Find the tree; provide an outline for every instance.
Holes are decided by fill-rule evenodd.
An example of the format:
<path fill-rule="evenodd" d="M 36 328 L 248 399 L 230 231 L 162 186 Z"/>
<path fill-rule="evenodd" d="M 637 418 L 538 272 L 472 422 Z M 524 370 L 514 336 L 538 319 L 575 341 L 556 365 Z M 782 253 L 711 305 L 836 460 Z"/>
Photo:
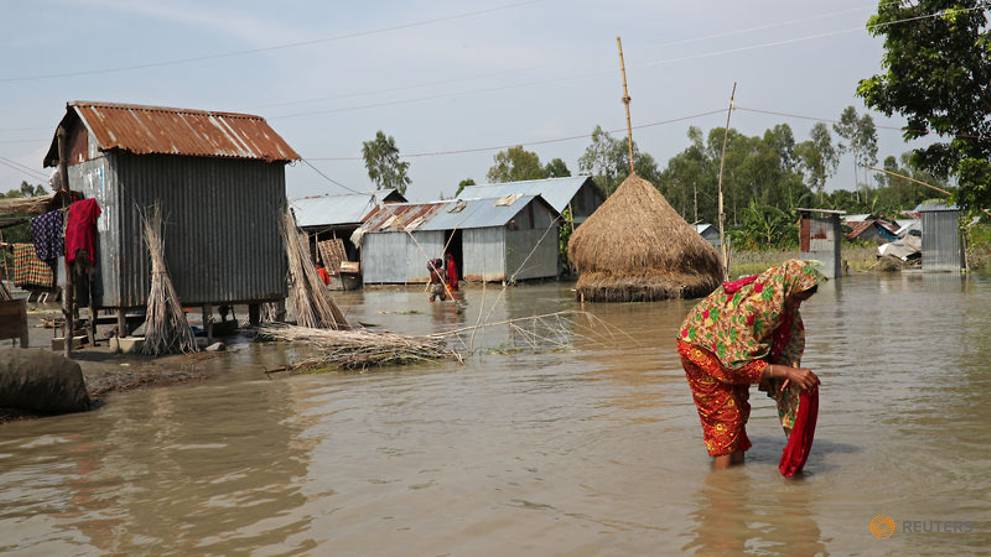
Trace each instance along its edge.
<path fill-rule="evenodd" d="M 859 181 L 860 167 L 877 165 L 877 146 L 876 127 L 871 116 L 867 113 L 862 117 L 858 116 L 856 110 L 853 106 L 848 106 L 842 111 L 839 122 L 833 125 L 833 129 L 842 140 L 837 145 L 837 150 L 840 155 L 849 153 L 854 164 L 854 185 L 855 189 L 862 185 L 867 186 L 866 179 L 863 184 Z"/>
<path fill-rule="evenodd" d="M 386 136 L 380 129 L 373 140 L 363 142 L 362 153 L 369 178 L 375 183 L 377 189 L 395 189 L 401 194 L 405 194 L 407 188 L 411 181 L 408 176 L 409 162 L 400 160 L 399 150 L 392 136 Z"/>
<path fill-rule="evenodd" d="M 867 105 L 888 115 L 899 114 L 908 119 L 902 133 L 907 141 L 932 134 L 943 140 L 914 150 L 912 157 L 918 167 L 942 178 L 955 176 L 959 186 L 957 201 L 966 208 L 977 209 L 991 207 L 991 62 L 991 29 L 988 25 L 988 11 L 984 0 L 920 0 L 910 3 L 879 3 L 877 14 L 868 19 L 868 30 L 873 36 L 884 36 L 884 53 L 881 63 L 883 72 L 860 81 L 857 92 Z M 894 21 L 934 13 L 941 15 L 907 24 L 889 24 Z"/>
<path fill-rule="evenodd" d="M 836 171 L 839 161 L 839 156 L 832 143 L 831 135 L 827 125 L 821 122 L 815 124 L 810 131 L 810 139 L 797 145 L 795 150 L 801 168 L 805 173 L 808 186 L 818 194 L 821 200 L 825 189 L 826 182 Z"/>
<path fill-rule="evenodd" d="M 545 165 L 544 170 L 545 177 L 551 178 L 558 177 L 570 177 L 571 173 L 566 164 L 561 158 L 555 158 Z"/>
<path fill-rule="evenodd" d="M 616 139 L 611 136 L 598 125 L 591 134 L 592 142 L 579 159 L 579 169 L 580 173 L 594 176 L 596 183 L 605 195 L 610 195 L 629 174 L 629 157 L 627 144 L 625 139 Z M 655 160 L 651 155 L 641 152 L 634 141 L 634 167 L 636 174 L 658 186 L 661 176 Z"/>
<path fill-rule="evenodd" d="M 460 181 L 456 190 L 455 197 L 459 197 L 461 193 L 466 187 L 476 185 L 476 182 L 471 178 L 467 178 Z"/>
<path fill-rule="evenodd" d="M 546 178 L 546 173 L 540 162 L 539 157 L 535 152 L 525 150 L 520 144 L 497 153 L 494 157 L 494 165 L 487 171 L 487 177 L 490 182 L 507 182 Z"/>

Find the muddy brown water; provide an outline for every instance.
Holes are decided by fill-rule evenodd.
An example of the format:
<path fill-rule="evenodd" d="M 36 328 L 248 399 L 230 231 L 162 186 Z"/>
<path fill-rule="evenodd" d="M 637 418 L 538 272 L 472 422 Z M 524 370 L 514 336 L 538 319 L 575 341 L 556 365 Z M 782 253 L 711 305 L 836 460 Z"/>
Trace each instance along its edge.
<path fill-rule="evenodd" d="M 819 429 L 804 479 L 784 481 L 775 469 L 784 441 L 770 404 L 757 392 L 749 431 L 755 446 L 745 467 L 711 473 L 697 418 L 671 340 L 690 302 L 587 306 L 595 315 L 626 331 L 607 346 L 578 337 L 573 350 L 536 353 L 486 353 L 461 367 L 453 364 L 362 374 L 329 374 L 268 381 L 260 371 L 286 356 L 270 346 L 248 346 L 223 361 L 230 371 L 224 378 L 200 384 L 112 395 L 105 407 L 92 413 L 8 424 L 0 428 L 0 551 L 28 555 L 79 554 L 588 555 L 820 555 L 987 554 L 991 545 L 991 280 L 902 273 L 891 277 L 862 276 L 828 284 L 802 309 L 810 333 L 806 361 L 823 379 Z M 474 323 L 482 291 L 470 290 L 468 312 L 427 305 L 421 292 L 385 290 L 350 294 L 340 300 L 353 318 L 412 333 Z M 495 320 L 574 307 L 566 284 L 513 288 L 491 316 Z M 867 528 L 874 515 L 891 516 L 898 528 L 889 539 L 877 539 Z M 504 346 L 511 338 L 503 325 L 479 334 L 478 345 Z M 917 521 L 919 532 L 904 531 L 904 521 Z M 956 532 L 933 532 L 949 521 Z"/>

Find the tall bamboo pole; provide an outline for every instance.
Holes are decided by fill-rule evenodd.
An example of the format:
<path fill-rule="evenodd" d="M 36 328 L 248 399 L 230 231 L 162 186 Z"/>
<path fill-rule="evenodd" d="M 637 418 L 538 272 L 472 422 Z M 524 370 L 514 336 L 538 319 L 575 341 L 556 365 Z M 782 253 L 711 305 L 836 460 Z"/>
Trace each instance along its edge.
<path fill-rule="evenodd" d="M 725 220 L 724 201 L 723 180 L 726 150 L 728 141 L 728 134 L 731 115 L 734 108 L 735 94 L 737 84 L 734 81 L 727 113 L 726 124 L 724 130 L 724 138 L 720 162 L 718 182 L 718 221 L 723 267 L 723 273 L 725 281 L 729 279 L 729 263 L 728 246 L 726 242 L 725 231 Z"/>
<path fill-rule="evenodd" d="M 622 100 L 625 106 L 626 120 L 628 135 L 628 156 L 630 172 L 631 175 L 635 174 L 633 141 L 630 108 L 631 97 L 629 96 L 625 64 L 622 46 L 621 37 L 617 36 L 617 45 L 618 49 L 624 97 L 623 95 Z"/>
<path fill-rule="evenodd" d="M 65 282 L 63 292 L 63 310 L 65 331 L 64 335 L 64 357 L 71 358 L 72 354 L 75 324 L 74 320 L 75 308 L 72 265 L 70 265 L 68 254 L 63 258 L 65 269 Z M 67 162 L 66 129 L 60 125 L 56 132 L 59 160 L 58 164 L 60 177 L 60 187 L 63 203 L 71 201 L 69 181 L 67 173 Z M 66 215 L 65 222 L 68 220 Z"/>

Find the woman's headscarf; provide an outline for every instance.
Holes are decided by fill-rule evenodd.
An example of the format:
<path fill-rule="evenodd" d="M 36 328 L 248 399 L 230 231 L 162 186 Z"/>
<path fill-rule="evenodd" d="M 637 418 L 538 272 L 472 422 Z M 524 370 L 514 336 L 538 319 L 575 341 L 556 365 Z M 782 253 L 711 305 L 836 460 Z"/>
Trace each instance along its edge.
<path fill-rule="evenodd" d="M 725 367 L 733 369 L 751 361 L 765 358 L 770 354 L 775 330 L 785 321 L 792 334 L 802 334 L 801 327 L 791 327 L 792 320 L 800 322 L 798 315 L 785 316 L 786 301 L 792 294 L 808 290 L 817 285 L 818 276 L 812 261 L 789 260 L 756 276 L 725 284 L 700 302 L 690 311 L 681 328 L 680 339 L 711 351 Z M 804 339 L 792 338 L 792 342 L 800 342 Z"/>

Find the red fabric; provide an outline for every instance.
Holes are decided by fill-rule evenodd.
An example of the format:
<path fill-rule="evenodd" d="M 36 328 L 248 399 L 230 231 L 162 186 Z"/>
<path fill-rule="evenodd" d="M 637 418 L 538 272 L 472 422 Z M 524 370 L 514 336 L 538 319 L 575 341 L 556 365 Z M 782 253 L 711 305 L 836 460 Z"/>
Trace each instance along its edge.
<path fill-rule="evenodd" d="M 89 265 L 95 264 L 96 221 L 102 211 L 94 198 L 87 198 L 75 202 L 69 205 L 65 236 L 66 262 L 71 264 L 76 260 L 78 250 L 86 249 Z"/>
<path fill-rule="evenodd" d="M 781 321 L 778 327 L 773 333 L 771 352 L 770 353 L 773 358 L 779 357 L 783 352 L 788 343 L 791 339 L 792 327 L 794 320 L 794 309 L 786 307 L 782 316 Z"/>
<path fill-rule="evenodd" d="M 457 290 L 459 281 L 458 277 L 456 263 L 452 254 L 448 254 L 446 266 L 447 280 L 449 286 L 451 290 Z"/>
<path fill-rule="evenodd" d="M 790 435 L 779 464 L 779 472 L 786 477 L 792 477 L 803 469 L 812 447 L 817 419 L 818 411 L 818 387 L 801 392 L 799 407 L 794 427 Z"/>
<path fill-rule="evenodd" d="M 759 275 L 752 275 L 730 282 L 724 282 L 722 286 L 726 294 L 733 294 L 740 290 L 742 287 L 755 282 Z"/>
<path fill-rule="evenodd" d="M 323 267 L 321 267 L 316 270 L 320 279 L 325 285 L 329 285 L 331 281 L 331 276 L 327 270 Z"/>

